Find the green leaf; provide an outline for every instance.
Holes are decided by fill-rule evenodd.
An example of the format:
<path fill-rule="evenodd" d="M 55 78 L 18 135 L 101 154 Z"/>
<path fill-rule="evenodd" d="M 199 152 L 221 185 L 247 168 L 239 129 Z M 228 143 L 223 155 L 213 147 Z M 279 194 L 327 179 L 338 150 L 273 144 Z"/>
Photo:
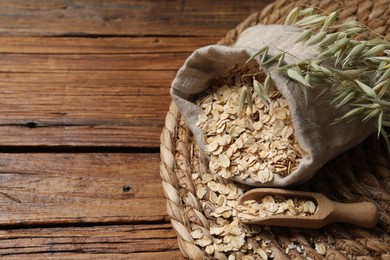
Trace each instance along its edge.
<path fill-rule="evenodd" d="M 371 112 L 367 114 L 365 118 L 364 117 L 362 121 L 365 122 L 366 122 L 371 119 L 375 117 L 380 113 L 382 109 L 378 108 L 374 108 Z"/>
<path fill-rule="evenodd" d="M 333 105 L 334 104 L 338 103 L 344 99 L 348 94 L 348 92 L 346 91 L 342 91 L 329 103 Z"/>
<path fill-rule="evenodd" d="M 368 46 L 375 46 L 379 45 L 384 44 L 390 47 L 390 43 L 388 41 L 381 39 L 371 39 L 373 40 L 369 40 L 367 43 Z"/>
<path fill-rule="evenodd" d="M 329 87 L 323 87 L 323 88 L 319 94 L 317 95 L 315 99 L 317 100 L 321 98 L 324 94 L 330 90 L 331 86 L 327 86 Z"/>
<path fill-rule="evenodd" d="M 306 77 L 304 78 L 306 82 L 310 85 L 311 83 L 311 77 L 310 73 L 308 73 L 304 76 Z"/>
<path fill-rule="evenodd" d="M 343 22 L 344 23 L 340 26 L 344 29 L 354 28 L 357 27 L 361 26 L 361 24 L 355 20 L 351 20 L 347 21 Z"/>
<path fill-rule="evenodd" d="M 357 34 L 365 30 L 364 29 L 363 27 L 353 27 L 355 28 L 351 28 L 344 31 L 346 33 L 350 35 Z"/>
<path fill-rule="evenodd" d="M 312 45 L 316 44 L 320 42 L 326 37 L 327 33 L 326 31 L 322 31 L 318 33 L 310 38 L 306 43 L 308 45 Z"/>
<path fill-rule="evenodd" d="M 334 56 L 336 57 L 335 66 L 339 64 L 342 59 L 347 51 L 347 48 L 344 47 L 338 51 Z"/>
<path fill-rule="evenodd" d="M 382 82 L 376 85 L 373 89 L 375 90 L 380 89 L 380 90 L 377 96 L 378 96 L 379 100 L 380 99 L 387 93 L 389 85 L 390 85 L 390 81 L 382 81 Z"/>
<path fill-rule="evenodd" d="M 330 47 L 326 50 L 320 53 L 319 58 L 321 59 L 331 57 L 337 50 L 337 46 L 332 46 Z"/>
<path fill-rule="evenodd" d="M 327 34 L 325 38 L 320 42 L 318 46 L 321 47 L 325 47 L 331 44 L 332 44 L 338 39 L 339 33 L 333 33 L 331 34 Z"/>
<path fill-rule="evenodd" d="M 341 117 L 337 119 L 336 120 L 336 121 L 340 121 L 351 118 L 356 117 L 362 114 L 366 109 L 365 107 L 357 107 L 352 109 L 346 113 Z"/>
<path fill-rule="evenodd" d="M 272 86 L 272 79 L 270 74 L 268 73 L 266 78 L 264 82 L 264 91 L 267 98 L 267 100 Z"/>
<path fill-rule="evenodd" d="M 344 70 L 332 69 L 333 72 L 342 79 L 344 80 L 351 81 L 355 78 L 357 77 L 365 71 L 363 69 L 349 70 Z"/>
<path fill-rule="evenodd" d="M 300 8 L 298 7 L 296 7 L 292 9 L 287 16 L 285 21 L 284 25 L 289 25 L 295 23 L 297 18 L 298 18 L 300 10 Z"/>
<path fill-rule="evenodd" d="M 319 58 L 323 58 L 331 56 L 337 52 L 343 49 L 345 49 L 344 46 L 345 48 L 348 44 L 350 40 L 348 38 L 344 38 L 337 41 L 332 45 L 331 45 L 329 49 L 324 52 L 321 53 L 319 57 Z"/>
<path fill-rule="evenodd" d="M 366 47 L 366 43 L 361 43 L 350 50 L 350 51 L 344 60 L 343 67 L 354 59 L 360 56 L 363 51 Z"/>
<path fill-rule="evenodd" d="M 268 56 L 268 54 L 269 48 L 266 48 L 263 53 L 262 56 L 260 63 L 263 64 L 267 58 Z"/>
<path fill-rule="evenodd" d="M 367 51 L 361 56 L 365 57 L 370 57 L 375 56 L 386 49 L 388 46 L 388 44 L 379 44 L 381 45 L 377 45 L 373 47 Z"/>
<path fill-rule="evenodd" d="M 377 96 L 375 91 L 370 87 L 362 82 L 358 80 L 354 80 L 361 89 L 367 96 L 372 98 L 376 98 L 376 96 Z"/>
<path fill-rule="evenodd" d="M 311 8 L 306 8 L 302 10 L 300 10 L 299 15 L 302 16 L 308 15 L 312 15 L 313 11 L 314 13 L 314 8 L 310 7 Z"/>
<path fill-rule="evenodd" d="M 310 87 L 310 84 L 307 82 L 306 81 L 302 75 L 300 69 L 297 67 L 293 68 L 291 68 L 287 69 L 287 75 L 292 79 L 300 83 L 305 86 Z"/>
<path fill-rule="evenodd" d="M 338 11 L 335 11 L 333 12 L 329 15 L 328 16 L 325 21 L 322 29 L 320 30 L 325 31 L 327 31 L 328 30 L 330 26 L 332 26 L 338 17 Z"/>
<path fill-rule="evenodd" d="M 320 17 L 320 15 L 318 14 L 310 14 L 309 16 L 305 17 L 296 23 L 297 26 L 298 24 L 298 26 L 302 23 L 304 23 L 312 20 L 312 19 Z"/>
<path fill-rule="evenodd" d="M 312 35 L 312 30 L 310 29 L 306 29 L 308 30 L 305 30 L 300 34 L 299 35 L 295 41 L 295 43 L 297 43 L 308 40 Z"/>
<path fill-rule="evenodd" d="M 345 105 L 351 101 L 355 96 L 356 92 L 354 91 L 353 91 L 349 93 L 341 102 L 336 105 L 336 108 L 339 108 Z"/>
<path fill-rule="evenodd" d="M 381 62 L 378 67 L 377 69 L 379 72 L 385 69 L 385 67 L 387 63 L 385 61 L 381 61 Z"/>
<path fill-rule="evenodd" d="M 382 63 L 383 61 L 383 60 L 379 58 L 382 58 L 377 56 L 375 57 L 367 57 L 366 56 L 365 61 L 368 61 L 374 64 L 378 65 Z"/>
<path fill-rule="evenodd" d="M 331 70 L 323 66 L 318 65 L 316 62 L 311 62 L 310 65 L 310 67 L 312 70 L 320 72 L 328 76 L 332 76 L 333 75 Z"/>
<path fill-rule="evenodd" d="M 316 14 L 317 15 L 312 15 L 307 17 L 296 23 L 297 26 L 306 26 L 320 24 L 324 22 L 327 18 L 327 16 L 323 16 Z"/>
<path fill-rule="evenodd" d="M 255 58 L 261 54 L 267 49 L 269 48 L 269 46 L 265 46 L 263 47 L 255 53 L 252 55 L 251 54 L 250 58 L 245 62 L 248 63 Z"/>
<path fill-rule="evenodd" d="M 375 99 L 375 102 L 380 105 L 388 109 L 390 109 L 390 102 L 382 99 Z"/>
<path fill-rule="evenodd" d="M 342 48 L 343 48 L 349 44 L 350 40 L 349 38 L 343 38 L 339 40 L 334 43 L 334 44 L 338 49 L 338 50 Z"/>
<path fill-rule="evenodd" d="M 279 59 L 283 54 L 284 53 L 281 53 L 277 54 L 266 60 L 261 64 L 266 65 L 275 61 Z"/>
<path fill-rule="evenodd" d="M 281 55 L 278 61 L 277 67 L 280 68 L 285 65 L 285 61 L 284 60 L 285 56 L 285 52 L 283 52 L 282 57 Z"/>
<path fill-rule="evenodd" d="M 389 81 L 390 79 L 389 80 L 390 74 L 390 68 L 386 70 L 378 81 L 378 82 Z"/>
<path fill-rule="evenodd" d="M 253 76 L 253 86 L 255 91 L 257 95 L 261 100 L 264 104 L 268 105 L 267 99 L 263 92 L 263 87 L 260 82 L 258 82 Z"/>
<path fill-rule="evenodd" d="M 390 61 L 390 57 L 380 56 L 375 56 L 377 57 L 372 57 L 370 58 L 374 58 L 381 61 L 384 61 L 389 63 Z"/>
<path fill-rule="evenodd" d="M 384 113 L 382 109 L 378 117 L 378 121 L 377 125 L 378 131 L 377 137 L 379 138 L 381 132 L 383 119 L 383 115 Z"/>

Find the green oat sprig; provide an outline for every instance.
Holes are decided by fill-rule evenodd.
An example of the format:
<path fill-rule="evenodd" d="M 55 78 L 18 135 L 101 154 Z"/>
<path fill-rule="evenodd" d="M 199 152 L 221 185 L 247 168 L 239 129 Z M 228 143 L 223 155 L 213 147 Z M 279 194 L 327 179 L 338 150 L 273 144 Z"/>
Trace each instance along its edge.
<path fill-rule="evenodd" d="M 332 98 L 330 102 L 336 109 L 343 107 L 349 107 L 346 113 L 335 120 L 334 124 L 346 120 L 353 120 L 358 118 L 364 122 L 375 121 L 378 129 L 378 136 L 382 135 L 385 139 L 387 144 L 390 144 L 389 136 L 383 127 L 390 127 L 390 42 L 379 36 L 374 39 L 364 37 L 364 33 L 371 32 L 368 28 L 354 20 L 338 22 L 338 11 L 333 12 L 328 15 L 318 14 L 314 8 L 304 8 L 296 7 L 287 16 L 285 24 L 298 26 L 303 28 L 302 32 L 297 38 L 296 43 L 316 46 L 321 55 L 312 59 L 306 60 L 299 59 L 294 63 L 286 65 L 284 58 L 288 53 L 281 51 L 273 55 L 268 52 L 271 46 L 266 46 L 249 58 L 248 62 L 256 58 L 260 61 L 260 69 L 267 65 L 270 70 L 277 70 L 292 80 L 297 82 L 301 88 L 308 104 L 310 88 L 321 88 L 320 94 L 315 98 L 319 98 L 330 91 Z M 259 82 L 254 80 L 252 87 L 246 87 L 248 106 L 252 88 L 265 104 L 268 99 L 269 89 Z M 272 82 L 268 73 L 269 80 L 267 84 Z"/>

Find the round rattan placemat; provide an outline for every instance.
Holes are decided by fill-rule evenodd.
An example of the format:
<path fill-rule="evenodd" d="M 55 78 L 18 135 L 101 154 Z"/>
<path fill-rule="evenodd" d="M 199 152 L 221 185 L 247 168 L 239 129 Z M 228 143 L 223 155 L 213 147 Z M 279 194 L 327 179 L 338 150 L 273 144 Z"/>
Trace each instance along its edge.
<path fill-rule="evenodd" d="M 345 224 L 332 224 L 318 230 L 289 228 L 266 228 L 259 235 L 262 240 L 267 242 L 267 248 L 273 251 L 273 259 L 390 259 L 390 160 L 385 148 L 375 137 L 370 137 L 359 146 L 337 157 L 321 169 L 313 179 L 303 185 L 292 187 L 295 189 L 319 192 L 336 201 L 345 202 L 372 201 L 378 206 L 380 213 L 378 224 L 375 228 L 367 229 Z M 210 259 L 214 258 L 227 259 L 228 255 L 222 252 L 215 254 L 207 254 L 202 247 L 197 246 L 191 234 L 195 227 L 208 233 L 212 217 L 206 203 L 198 198 L 196 190 L 197 183 L 193 178 L 193 173 L 206 174 L 208 170 L 188 129 L 176 106 L 172 103 L 166 117 L 165 125 L 161 137 L 161 156 L 160 173 L 163 180 L 163 187 L 167 200 L 167 209 L 172 225 L 178 236 L 178 244 L 183 255 L 192 259 Z M 346 19 L 352 17 L 371 28 L 373 32 L 381 34 L 390 40 L 390 0 L 371 1 L 365 0 L 356 0 L 352 1 L 334 0 L 319 1 L 309 0 L 301 1 L 277 0 L 258 13 L 253 14 L 229 32 L 218 44 L 231 45 L 242 31 L 248 27 L 261 23 L 265 24 L 282 23 L 290 10 L 295 6 L 299 4 L 318 7 L 326 11 L 340 10 L 340 19 Z M 316 243 L 326 244 L 327 249 L 325 255 L 320 255 L 315 249 Z M 238 251 L 231 254 L 237 259 L 241 259 L 245 256 L 244 252 Z M 261 243 L 253 242 L 253 247 L 262 247 Z M 261 259 L 260 256 L 251 256 L 255 259 Z M 224 179 L 219 182 L 225 183 Z"/>

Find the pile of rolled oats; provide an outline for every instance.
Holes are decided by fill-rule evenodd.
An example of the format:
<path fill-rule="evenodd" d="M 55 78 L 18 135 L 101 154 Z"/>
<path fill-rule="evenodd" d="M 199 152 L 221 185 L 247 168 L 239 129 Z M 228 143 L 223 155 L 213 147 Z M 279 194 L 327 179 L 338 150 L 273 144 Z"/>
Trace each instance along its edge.
<path fill-rule="evenodd" d="M 252 218 L 243 214 L 243 207 L 251 208 L 248 202 L 243 205 L 238 204 L 239 198 L 248 190 L 248 186 L 235 182 L 225 180 L 217 175 L 211 174 L 209 170 L 198 165 L 194 165 L 191 177 L 196 189 L 196 195 L 200 202 L 201 210 L 207 219 L 208 223 L 207 227 L 194 223 L 191 227 L 191 235 L 196 245 L 203 250 L 207 259 L 226 259 L 230 260 L 241 259 L 245 260 L 264 259 L 276 259 L 277 249 L 272 243 L 273 236 L 272 229 L 268 226 L 252 225 L 246 225 L 241 222 L 243 217 Z M 282 208 L 285 200 L 288 208 L 282 214 L 291 214 L 286 211 L 291 211 L 306 212 L 307 215 L 313 214 L 316 209 L 316 205 L 311 201 L 292 198 L 294 209 L 291 208 L 289 200 L 278 196 L 265 196 L 262 203 L 272 212 L 275 208 Z M 308 259 L 306 249 L 301 245 L 292 244 L 287 246 L 285 254 L 288 254 L 289 250 L 298 250 L 301 255 Z M 196 145 L 193 151 L 198 158 L 200 152 Z M 316 250 L 321 253 L 325 252 L 323 247 L 318 246 L 318 251 L 316 243 Z"/>
<path fill-rule="evenodd" d="M 314 202 L 310 200 L 306 199 L 296 198 L 287 198 L 280 196 L 274 196 L 268 195 L 262 198 L 261 202 L 254 200 L 250 200 L 244 201 L 242 205 L 238 205 L 236 208 L 238 212 L 238 217 L 241 221 L 245 221 L 258 219 L 267 217 L 275 215 L 283 215 L 304 216 L 308 216 L 313 215 L 316 210 L 316 206 Z"/>
<path fill-rule="evenodd" d="M 265 239 L 265 234 L 270 227 L 254 225 L 245 225 L 240 221 L 267 216 L 264 214 L 310 215 L 315 212 L 316 206 L 312 201 L 297 199 L 286 199 L 279 197 L 265 196 L 261 204 L 251 201 L 247 201 L 242 205 L 238 205 L 238 200 L 241 195 L 248 190 L 247 186 L 231 181 L 239 179 L 244 180 L 248 178 L 264 183 L 272 180 L 275 174 L 282 176 L 287 176 L 297 168 L 302 156 L 302 151 L 295 139 L 291 116 L 286 100 L 273 86 L 269 95 L 269 104 L 265 104 L 254 92 L 252 96 L 252 109 L 248 106 L 243 111 L 239 109 L 240 98 L 239 91 L 243 83 L 248 84 L 242 81 L 242 74 L 252 74 L 256 69 L 247 68 L 246 71 L 236 68 L 216 82 L 211 90 L 197 100 L 197 105 L 203 109 L 204 113 L 199 118 L 197 125 L 202 129 L 204 136 L 206 153 L 209 158 L 209 167 L 204 171 L 194 170 L 192 178 L 196 188 L 196 194 L 201 203 L 202 210 L 209 221 L 210 225 L 208 229 L 197 225 L 193 225 L 191 235 L 196 245 L 203 249 L 208 256 L 218 259 L 247 259 L 273 259 L 275 255 L 275 247 L 270 245 L 272 237 Z M 305 249 L 301 249 L 302 253 L 306 255 Z"/>
<path fill-rule="evenodd" d="M 206 254 L 217 259 L 227 259 L 231 260 L 238 259 L 244 259 L 248 260 L 257 259 L 268 259 L 273 257 L 274 253 L 268 245 L 271 240 L 264 240 L 261 234 L 262 226 L 249 226 L 242 224 L 239 220 L 236 208 L 238 204 L 238 199 L 245 191 L 244 186 L 233 182 L 227 182 L 221 181 L 221 178 L 208 172 L 202 174 L 196 170 L 193 171 L 192 178 L 195 184 L 197 197 L 201 202 L 202 209 L 209 221 L 210 225 L 209 230 L 193 224 L 191 235 L 196 245 L 203 249 Z"/>
<path fill-rule="evenodd" d="M 292 122 L 286 99 L 274 88 L 269 92 L 270 103 L 266 105 L 254 92 L 252 109 L 248 107 L 244 110 L 239 110 L 239 91 L 242 72 L 226 78 L 222 82 L 218 82 L 212 90 L 197 100 L 197 104 L 203 109 L 204 113 L 200 116 L 197 124 L 202 130 L 204 134 L 206 154 L 210 157 L 209 166 L 211 173 L 216 174 L 226 179 L 233 178 L 243 180 L 249 178 L 264 183 L 271 181 L 275 174 L 286 176 L 296 169 L 302 157 L 302 151 L 295 139 Z"/>
<path fill-rule="evenodd" d="M 195 166 L 192 177 L 196 190 L 196 194 L 209 225 L 207 228 L 196 224 L 191 225 L 192 230 L 191 235 L 196 245 L 205 251 L 206 259 L 226 259 L 230 260 L 241 259 L 245 260 L 264 259 L 276 259 L 275 251 L 275 246 L 272 246 L 272 230 L 269 226 L 250 225 L 246 225 L 241 222 L 244 218 L 249 219 L 258 214 L 249 208 L 257 208 L 256 204 L 250 201 L 246 201 L 243 206 L 238 204 L 238 200 L 243 193 L 247 191 L 244 185 L 224 180 L 216 175 L 201 171 Z M 299 215 L 303 214 L 310 215 L 315 213 L 316 209 L 316 205 L 310 200 L 294 198 L 288 199 L 278 196 L 265 196 L 262 201 L 265 211 L 273 211 L 277 212 L 286 207 L 288 208 L 280 214 L 293 214 L 297 211 Z M 285 249 L 285 253 L 288 254 L 290 250 L 294 250 L 307 259 L 313 259 L 308 256 L 307 248 L 298 243 L 290 243 Z M 319 242 L 315 242 L 315 249 L 320 255 L 324 255 L 327 249 L 326 244 Z M 328 242 L 329 245 L 335 243 L 332 237 L 329 233 L 328 236 L 334 242 Z"/>

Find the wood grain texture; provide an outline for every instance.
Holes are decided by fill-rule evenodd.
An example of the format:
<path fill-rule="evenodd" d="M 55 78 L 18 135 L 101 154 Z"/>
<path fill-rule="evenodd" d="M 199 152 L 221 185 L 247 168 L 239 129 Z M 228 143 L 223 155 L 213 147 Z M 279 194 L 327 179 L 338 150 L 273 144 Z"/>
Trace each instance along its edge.
<path fill-rule="evenodd" d="M 18 47 L 14 48 L 12 53 L 0 54 L 0 87 L 0 137 L 0 145 L 45 146 L 105 146 L 158 147 L 160 133 L 164 123 L 164 117 L 170 103 L 169 88 L 177 69 L 189 53 L 180 51 L 176 52 L 137 53 L 137 46 L 132 54 L 91 54 L 101 52 L 104 44 L 100 43 L 84 49 L 84 53 L 78 54 L 17 54 Z M 40 48 L 42 52 L 48 46 L 58 46 L 59 42 L 48 40 Z M 116 47 L 128 44 L 122 42 L 122 38 L 115 42 Z M 11 48 L 12 41 L 7 41 L 2 48 Z M 70 46 L 77 45 L 77 41 L 72 38 Z M 39 42 L 32 45 L 28 48 L 38 48 Z M 84 44 L 86 46 L 91 42 L 88 38 Z M 20 46 L 23 52 L 27 48 Z M 76 51 L 70 47 L 69 52 Z M 82 44 L 84 39 L 78 39 Z M 111 46 L 106 49 L 116 48 Z"/>
<path fill-rule="evenodd" d="M 152 224 L 148 225 L 116 225 L 81 227 L 65 227 L 20 229 L 0 230 L 0 256 L 9 256 L 28 253 L 32 257 L 37 254 L 48 252 L 53 255 L 58 253 L 63 257 L 65 253 L 103 254 L 115 254 L 129 257 L 135 254 L 142 256 L 142 253 L 149 252 L 169 251 L 174 253 L 178 250 L 176 235 L 169 224 Z"/>
<path fill-rule="evenodd" d="M 50 123 L 46 121 L 37 120 L 31 121 L 28 119 L 24 123 L 13 125 L 6 124 L 0 127 L 1 134 L 0 139 L 1 146 L 13 147 L 18 148 L 19 146 L 28 147 L 42 146 L 42 149 L 49 146 L 58 147 L 63 147 L 67 148 L 68 146 L 77 147 L 93 146 L 102 147 L 111 147 L 148 148 L 157 149 L 163 124 L 161 119 L 158 125 L 152 126 L 143 123 L 137 126 L 127 125 L 122 126 L 118 125 L 111 125 L 109 120 L 105 122 L 99 121 L 90 122 L 86 121 L 77 126 L 77 123 L 67 124 Z"/>
<path fill-rule="evenodd" d="M 0 226 L 31 225 L 45 224 L 46 225 L 80 223 L 130 223 L 167 222 L 166 202 L 163 194 L 158 170 L 159 154 L 128 154 L 120 153 L 108 154 L 104 153 L 68 154 L 39 153 L 37 154 L 0 154 Z"/>
<path fill-rule="evenodd" d="M 152 35 L 199 36 L 221 36 L 228 30 L 236 26 L 239 21 L 245 18 L 252 12 L 262 9 L 271 0 L 253 1 L 242 1 L 238 0 L 220 1 L 195 0 L 191 1 L 175 0 L 170 1 L 118 0 L 107 1 L 79 0 L 36 1 L 30 0 L 8 0 L 1 3 L 0 25 L 1 23 L 0 35 L 22 35 L 26 36 L 37 35 L 53 36 L 80 35 L 125 35 L 129 36 Z"/>
<path fill-rule="evenodd" d="M 178 69 L 192 50 L 216 40 L 216 37 L 186 38 L 105 38 L 101 39 L 83 38 L 0 37 L 0 132 L 0 145 L 12 146 L 105 146 L 150 147 L 157 148 L 159 144 L 159 136 L 164 123 L 164 117 L 171 101 L 169 94 L 170 84 Z"/>
<path fill-rule="evenodd" d="M 25 259 L 31 259 L 32 256 L 36 259 L 55 260 L 86 260 L 95 259 L 100 260 L 111 259 L 115 259 L 148 260 L 183 260 L 185 259 L 179 250 L 153 252 L 136 253 L 120 254 L 89 253 L 78 252 L 64 253 L 50 253 L 50 247 L 47 252 L 42 252 L 34 254 L 14 254 L 2 256 L 2 259 L 18 259 L 16 260 Z"/>
<path fill-rule="evenodd" d="M 8 259 L 183 259 L 177 245 L 176 236 L 168 223 L 166 204 L 159 175 L 159 137 L 170 102 L 169 89 L 176 72 L 191 52 L 200 47 L 213 44 L 252 12 L 260 10 L 272 0 L 248 1 L 164 0 L 160 1 L 128 0 L 7 0 L 0 3 L 0 239 L 0 258 Z"/>
<path fill-rule="evenodd" d="M 146 54 L 157 53 L 172 53 L 191 52 L 195 49 L 205 45 L 213 44 L 220 40 L 221 36 L 191 37 L 162 37 L 164 36 L 148 37 L 85 37 L 19 37 L 15 36 L 5 37 L 0 37 L 0 53 L 9 53 L 44 54 L 137 54 L 142 53 Z"/>
<path fill-rule="evenodd" d="M 164 117 L 171 101 L 169 94 L 170 83 L 175 74 L 175 71 L 132 71 L 74 72 L 50 73 L 14 73 L 0 74 L 0 145 L 21 146 L 117 146 L 140 147 L 158 147 L 161 130 L 164 124 Z"/>
<path fill-rule="evenodd" d="M 14 1 L 2 3 L 0 14 L 0 36 L 0 73 L 0 145 L 9 146 L 110 146 L 158 148 L 159 144 L 159 135 L 163 126 L 165 114 L 171 101 L 169 94 L 169 87 L 176 72 L 191 52 L 200 47 L 214 43 L 245 16 L 252 11 L 261 9 L 267 1 L 249 1 L 242 4 L 232 0 L 227 3 L 198 1 L 113 1 L 108 2 L 74 1 Z M 72 35 L 72 37 L 22 37 L 21 35 Z M 73 37 L 79 35 L 98 34 L 106 37 Z M 124 35 L 154 35 L 149 37 L 118 37 Z M 105 19 L 108 13 L 119 19 Z M 190 32 L 191 37 L 184 37 L 183 30 Z M 119 26 L 127 25 L 125 33 Z M 140 28 L 146 33 L 139 33 Z M 71 31 L 77 27 L 77 32 Z"/>
<path fill-rule="evenodd" d="M 183 260 L 185 259 L 179 250 L 165 251 L 154 252 L 132 253 L 124 254 L 112 253 L 85 253 L 81 252 L 57 253 L 50 253 L 50 247 L 48 252 L 42 252 L 34 254 L 14 254 L 1 256 L 2 259 L 13 260 L 37 259 L 54 260 L 97 260 L 118 259 L 123 260 L 121 259 L 142 260 Z"/>
<path fill-rule="evenodd" d="M 60 71 L 72 72 L 73 71 L 85 71 L 85 73 L 97 73 L 100 71 L 125 71 L 129 70 L 140 71 L 153 71 L 176 70 L 181 66 L 190 53 L 154 53 L 150 54 L 91 54 L 87 55 L 73 54 L 42 54 L 38 55 L 34 54 L 0 54 L 0 71 L 8 73 L 17 72 L 39 72 L 41 71 L 54 73 Z"/>

